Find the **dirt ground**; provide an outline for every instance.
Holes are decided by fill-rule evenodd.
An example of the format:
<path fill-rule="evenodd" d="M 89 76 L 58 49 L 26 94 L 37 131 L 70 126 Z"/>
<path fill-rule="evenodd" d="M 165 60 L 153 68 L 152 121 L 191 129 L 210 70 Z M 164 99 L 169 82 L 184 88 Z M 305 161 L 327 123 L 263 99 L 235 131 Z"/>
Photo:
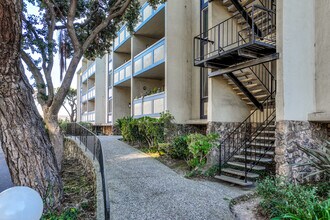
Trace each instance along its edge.
<path fill-rule="evenodd" d="M 96 219 L 96 196 L 95 189 L 96 187 L 92 177 L 87 175 L 88 174 L 78 160 L 74 159 L 66 159 L 63 163 L 62 179 L 64 186 L 64 190 L 63 209 L 70 208 L 76 208 L 78 211 L 78 219 L 87 220 Z"/>

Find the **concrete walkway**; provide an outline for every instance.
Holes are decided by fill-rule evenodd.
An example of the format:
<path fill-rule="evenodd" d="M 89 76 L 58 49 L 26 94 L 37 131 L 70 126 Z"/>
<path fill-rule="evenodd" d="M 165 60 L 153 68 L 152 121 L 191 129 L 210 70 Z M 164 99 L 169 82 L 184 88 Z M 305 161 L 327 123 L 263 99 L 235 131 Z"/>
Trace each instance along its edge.
<path fill-rule="evenodd" d="M 111 220 L 116 220 L 120 219 L 127 220 L 140 220 L 151 219 L 160 220 L 164 219 L 193 220 L 198 219 L 213 220 L 218 220 L 222 219 L 227 220 L 234 219 L 229 209 L 229 200 L 248 192 L 215 182 L 189 180 L 179 175 L 158 161 L 118 140 L 118 137 L 100 137 L 106 157 L 106 165 L 111 206 Z"/>

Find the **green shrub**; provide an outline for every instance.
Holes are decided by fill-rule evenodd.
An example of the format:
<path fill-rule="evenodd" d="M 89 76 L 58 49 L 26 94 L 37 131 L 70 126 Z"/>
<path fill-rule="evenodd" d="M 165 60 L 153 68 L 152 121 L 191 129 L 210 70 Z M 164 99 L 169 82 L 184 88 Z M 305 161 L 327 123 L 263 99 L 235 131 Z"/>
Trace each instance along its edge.
<path fill-rule="evenodd" d="M 189 153 L 188 164 L 192 169 L 197 169 L 201 168 L 205 165 L 207 161 L 206 157 L 212 148 L 215 147 L 219 136 L 218 134 L 211 134 L 205 135 L 199 134 L 195 133 L 197 134 L 191 134 L 187 136 L 187 140 Z"/>
<path fill-rule="evenodd" d="M 173 119 L 173 117 L 169 113 L 165 113 L 160 115 L 162 116 L 159 118 L 144 117 L 137 119 L 131 117 L 127 117 L 117 120 L 116 125 L 119 127 L 124 140 L 133 144 L 137 144 L 141 146 L 147 145 L 150 148 L 159 148 L 159 143 L 163 143 L 165 138 L 164 137 L 164 124 Z"/>
<path fill-rule="evenodd" d="M 177 136 L 179 137 L 175 137 L 170 146 L 169 149 L 168 153 L 171 158 L 175 159 L 179 159 L 186 160 L 188 157 L 189 153 L 187 141 L 187 136 Z"/>
<path fill-rule="evenodd" d="M 65 210 L 61 213 L 57 213 L 49 212 L 43 215 L 41 219 L 42 220 L 74 220 L 78 219 L 78 210 L 75 208 L 70 208 Z"/>
<path fill-rule="evenodd" d="M 324 202 L 320 201 L 320 199 L 317 195 L 315 187 L 311 187 L 287 183 L 280 179 L 276 179 L 268 177 L 258 184 L 257 189 L 257 193 L 262 199 L 261 205 L 263 212 L 272 218 L 277 219 L 302 219 L 306 220 L 323 219 L 330 219 L 328 218 L 320 218 L 323 216 L 329 216 L 329 201 Z"/>
<path fill-rule="evenodd" d="M 93 125 L 91 123 L 87 122 L 81 122 L 77 123 L 89 130 L 92 131 L 93 127 Z"/>
<path fill-rule="evenodd" d="M 65 133 L 67 129 L 68 123 L 71 123 L 67 120 L 61 120 L 61 118 L 58 122 L 62 133 Z"/>

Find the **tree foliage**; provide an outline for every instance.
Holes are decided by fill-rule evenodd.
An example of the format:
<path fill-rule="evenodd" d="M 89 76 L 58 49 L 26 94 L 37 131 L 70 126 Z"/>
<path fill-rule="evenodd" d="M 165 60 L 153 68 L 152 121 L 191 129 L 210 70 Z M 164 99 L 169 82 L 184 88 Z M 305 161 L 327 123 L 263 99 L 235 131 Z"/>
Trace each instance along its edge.
<path fill-rule="evenodd" d="M 77 116 L 77 90 L 72 88 L 71 88 L 67 94 L 63 104 L 63 108 L 65 109 L 68 114 L 70 118 L 70 122 L 76 122 Z"/>
<path fill-rule="evenodd" d="M 139 11 L 141 6 L 139 0 L 27 0 L 24 5 L 23 32 L 23 40 L 22 44 L 23 50 L 22 58 L 28 67 L 33 76 L 38 93 L 38 102 L 43 106 L 47 107 L 53 114 L 57 114 L 65 98 L 66 94 L 69 90 L 70 85 L 80 59 L 84 56 L 89 59 L 94 59 L 102 56 L 109 51 L 120 25 L 126 22 L 129 31 L 133 31 L 134 27 L 137 23 L 139 18 Z M 67 71 L 63 78 L 63 82 L 57 93 L 55 94 L 51 75 L 54 63 L 54 56 L 59 49 L 65 56 L 65 58 L 71 58 Z M 166 2 L 163 0 L 147 0 L 153 8 L 158 4 Z M 38 13 L 31 13 L 31 8 L 38 8 Z M 62 37 L 56 37 L 60 32 Z M 65 47 L 65 53 L 61 50 Z"/>

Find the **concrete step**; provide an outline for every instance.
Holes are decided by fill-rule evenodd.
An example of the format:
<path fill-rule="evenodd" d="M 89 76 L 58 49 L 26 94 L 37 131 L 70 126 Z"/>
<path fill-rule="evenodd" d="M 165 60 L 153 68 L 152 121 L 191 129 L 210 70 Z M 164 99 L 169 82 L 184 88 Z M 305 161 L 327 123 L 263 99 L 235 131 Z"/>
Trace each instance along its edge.
<path fill-rule="evenodd" d="M 257 81 L 257 79 L 251 78 L 244 78 L 246 79 L 241 79 L 240 82 L 244 84 L 245 83 L 252 82 L 253 81 Z M 229 79 L 228 84 L 235 85 L 237 85 Z"/>
<path fill-rule="evenodd" d="M 273 159 L 269 158 L 262 157 L 248 156 L 247 155 L 246 159 L 250 161 L 253 161 L 265 163 L 269 163 L 273 161 Z M 245 156 L 246 155 L 234 155 L 234 158 L 238 159 L 245 160 Z"/>
<path fill-rule="evenodd" d="M 261 89 L 257 89 L 249 91 L 253 94 L 255 94 L 263 92 L 267 93 L 265 90 Z M 239 92 L 236 94 L 241 95 L 246 95 L 242 92 Z"/>
<path fill-rule="evenodd" d="M 273 148 L 275 146 L 273 144 L 265 143 L 251 142 L 253 143 L 247 143 L 247 145 L 252 146 L 265 147 L 269 148 Z"/>
<path fill-rule="evenodd" d="M 246 7 L 253 2 L 255 1 L 253 0 L 244 0 L 239 3 L 244 7 L 246 6 Z M 227 7 L 229 12 L 233 12 L 231 13 L 237 12 L 237 11 L 236 7 L 232 4 Z"/>
<path fill-rule="evenodd" d="M 263 136 L 256 136 L 258 137 L 252 136 L 252 139 L 256 140 L 265 141 L 275 141 L 275 137 L 271 137 L 265 136 L 267 137 Z"/>
<path fill-rule="evenodd" d="M 221 172 L 227 173 L 239 176 L 241 176 L 245 177 L 245 173 L 244 171 L 230 168 L 225 168 L 221 169 Z M 259 174 L 248 172 L 247 175 L 248 178 L 258 178 L 259 176 Z"/>
<path fill-rule="evenodd" d="M 253 166 L 249 164 L 247 164 L 247 168 L 250 169 L 251 169 L 252 166 L 252 170 L 256 170 L 258 171 L 265 170 L 266 168 L 265 166 L 261 166 L 257 165 Z M 226 164 L 233 166 L 239 167 L 241 168 L 245 168 L 245 164 L 240 162 L 236 162 L 237 161 L 233 162 L 229 162 Z"/>
<path fill-rule="evenodd" d="M 275 152 L 273 151 L 267 151 L 259 149 L 257 149 L 247 148 L 246 151 L 250 153 L 260 154 L 264 155 L 263 154 L 271 156 L 274 156 L 275 154 Z"/>
<path fill-rule="evenodd" d="M 252 83 L 252 84 L 245 85 L 246 88 L 254 88 L 260 86 L 260 85 L 256 83 Z M 234 83 L 233 89 L 236 90 L 240 90 Z"/>
<path fill-rule="evenodd" d="M 268 94 L 263 94 L 261 95 L 257 95 L 254 97 L 258 100 L 261 100 L 268 97 Z M 244 97 L 241 99 L 245 100 L 249 100 L 249 98 L 248 97 Z"/>
<path fill-rule="evenodd" d="M 249 186 L 253 185 L 253 182 L 249 181 L 245 181 L 237 178 L 231 177 L 224 175 L 217 175 L 219 176 L 215 176 L 215 178 L 220 180 L 232 183 L 237 185 L 244 186 Z"/>

